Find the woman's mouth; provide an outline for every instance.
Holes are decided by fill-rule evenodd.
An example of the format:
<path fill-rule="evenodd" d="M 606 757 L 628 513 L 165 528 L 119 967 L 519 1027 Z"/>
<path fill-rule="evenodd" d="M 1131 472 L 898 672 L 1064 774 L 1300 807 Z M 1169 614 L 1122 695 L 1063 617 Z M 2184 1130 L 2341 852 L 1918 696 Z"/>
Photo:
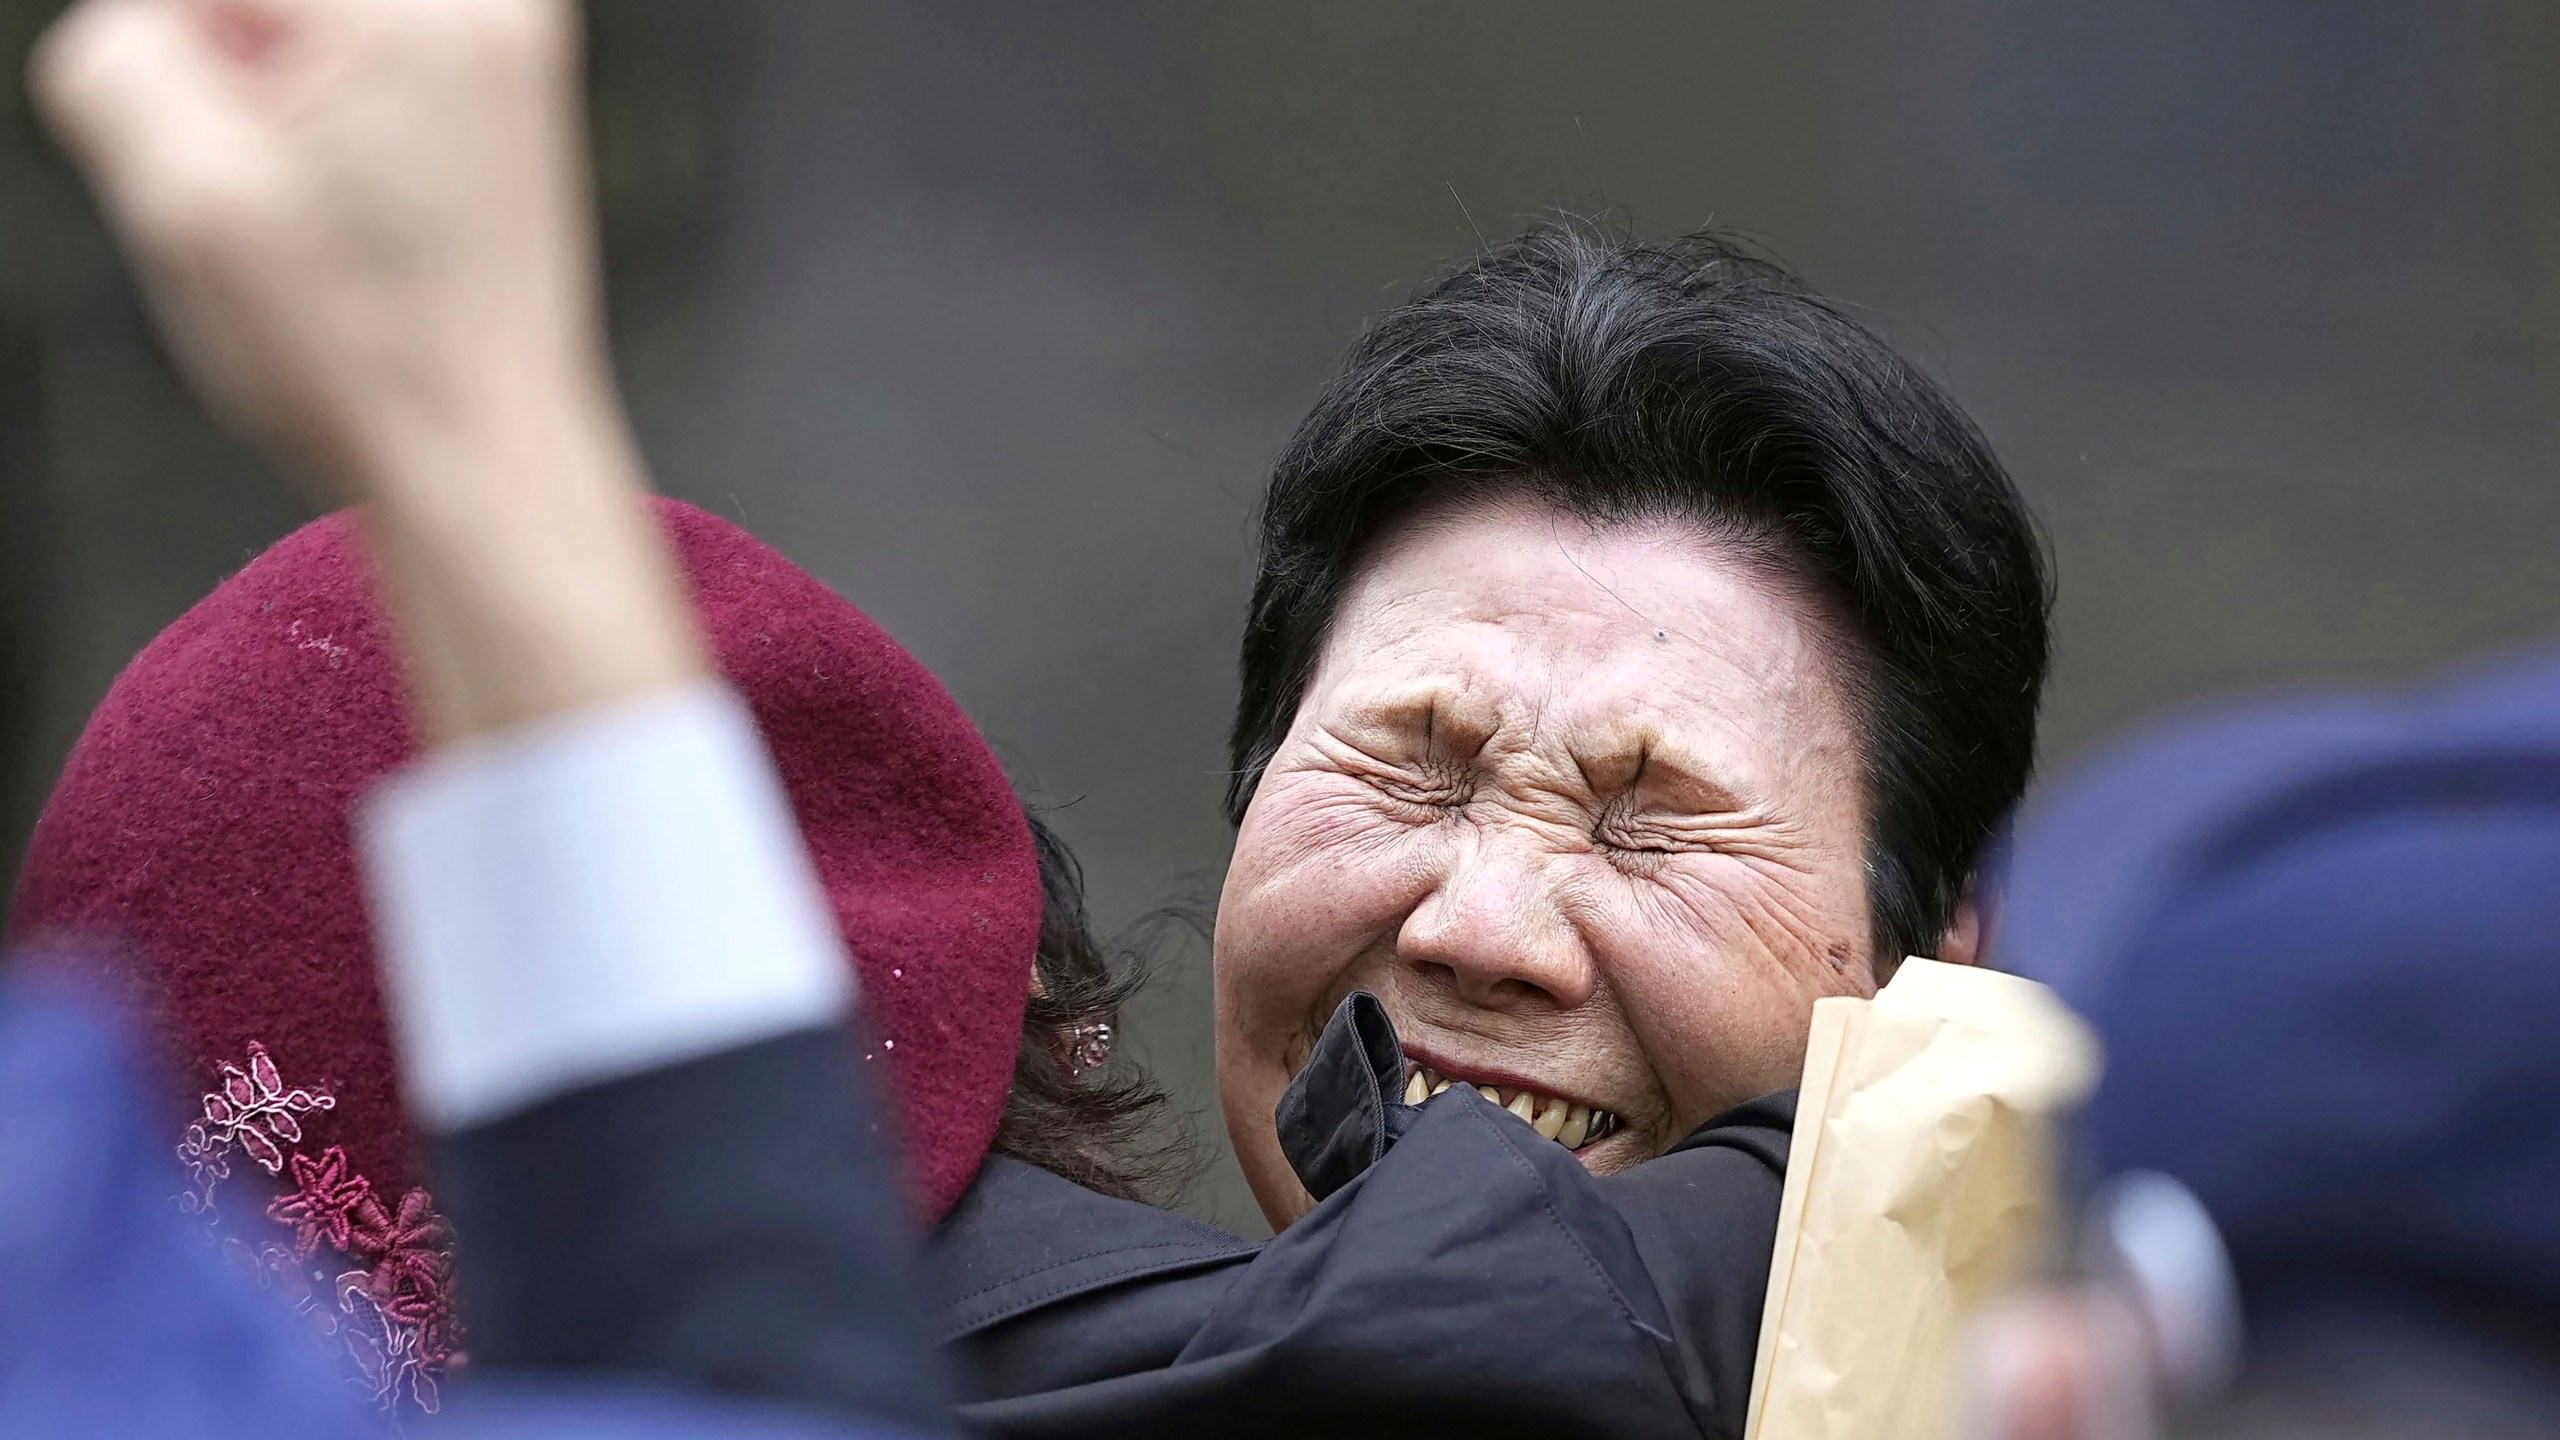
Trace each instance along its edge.
<path fill-rule="evenodd" d="M 1575 1152 L 1606 1137 L 1620 1126 L 1616 1114 L 1516 1085 L 1476 1084 L 1472 1086 L 1483 1097 L 1526 1122 L 1541 1135 Z M 1446 1077 L 1428 1065 L 1408 1059 L 1404 1103 L 1416 1106 L 1453 1085 L 1469 1085 L 1468 1080 Z"/>

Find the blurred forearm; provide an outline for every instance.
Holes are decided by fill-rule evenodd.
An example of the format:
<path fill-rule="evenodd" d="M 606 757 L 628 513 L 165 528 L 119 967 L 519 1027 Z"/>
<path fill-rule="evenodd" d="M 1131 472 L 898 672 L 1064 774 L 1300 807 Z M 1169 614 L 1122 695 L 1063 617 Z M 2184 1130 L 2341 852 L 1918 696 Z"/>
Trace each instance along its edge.
<path fill-rule="evenodd" d="M 584 394 L 538 395 L 457 433 L 379 450 L 380 471 L 361 484 L 366 529 L 409 663 L 416 716 L 432 743 L 676 686 L 706 670 L 678 578 L 644 503 L 645 474 L 610 396 L 598 384 Z"/>

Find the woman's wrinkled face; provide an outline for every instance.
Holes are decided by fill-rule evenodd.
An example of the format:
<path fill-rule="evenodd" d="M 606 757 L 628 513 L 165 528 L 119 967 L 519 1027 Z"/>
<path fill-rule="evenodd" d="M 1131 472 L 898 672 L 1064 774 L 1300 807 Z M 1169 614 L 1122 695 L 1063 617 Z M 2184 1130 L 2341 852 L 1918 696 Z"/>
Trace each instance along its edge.
<path fill-rule="evenodd" d="M 1875 987 L 1863 875 L 1864 791 L 1854 719 L 1821 612 L 1731 546 L 1672 521 L 1595 528 L 1540 505 L 1523 503 L 1436 513 L 1405 526 L 1367 561 L 1342 603 L 1302 704 L 1243 818 L 1219 910 L 1215 949 L 1219 1071 L 1224 1115 L 1250 1183 L 1275 1227 L 1310 1207 L 1277 1142 L 1272 1111 L 1343 995 L 1364 988 L 1382 998 L 1406 1047 L 1409 1082 L 1483 1085 L 1600 1173 L 1653 1157 L 1727 1106 L 1796 1083 L 1812 1002 Z"/>

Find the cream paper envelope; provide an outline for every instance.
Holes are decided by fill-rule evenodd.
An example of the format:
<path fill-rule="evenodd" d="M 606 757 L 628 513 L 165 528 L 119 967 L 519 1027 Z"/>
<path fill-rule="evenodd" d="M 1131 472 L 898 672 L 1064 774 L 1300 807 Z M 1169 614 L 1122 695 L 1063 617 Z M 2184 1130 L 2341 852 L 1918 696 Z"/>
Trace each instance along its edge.
<path fill-rule="evenodd" d="M 1947 1387 L 1964 1323 L 1980 1305 L 2031 1269 L 2054 1219 L 2053 1121 L 2080 1102 L 2096 1078 L 2099 1057 L 2093 1036 L 2044 987 L 2012 975 L 1912 958 L 1874 999 L 1831 998 L 1815 1005 L 1754 1375 L 1746 1440 L 1938 1440 L 1950 1417 Z"/>

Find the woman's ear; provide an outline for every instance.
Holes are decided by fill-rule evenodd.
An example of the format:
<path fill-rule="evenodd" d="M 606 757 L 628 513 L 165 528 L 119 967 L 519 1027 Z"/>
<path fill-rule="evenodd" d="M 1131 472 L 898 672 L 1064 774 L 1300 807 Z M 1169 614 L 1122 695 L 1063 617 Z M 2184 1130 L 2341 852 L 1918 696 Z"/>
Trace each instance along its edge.
<path fill-rule="evenodd" d="M 1935 958 L 1944 963 L 1972 966 L 1977 963 L 1982 949 L 1983 929 L 1982 915 L 1975 890 L 1969 885 L 1938 942 Z"/>

